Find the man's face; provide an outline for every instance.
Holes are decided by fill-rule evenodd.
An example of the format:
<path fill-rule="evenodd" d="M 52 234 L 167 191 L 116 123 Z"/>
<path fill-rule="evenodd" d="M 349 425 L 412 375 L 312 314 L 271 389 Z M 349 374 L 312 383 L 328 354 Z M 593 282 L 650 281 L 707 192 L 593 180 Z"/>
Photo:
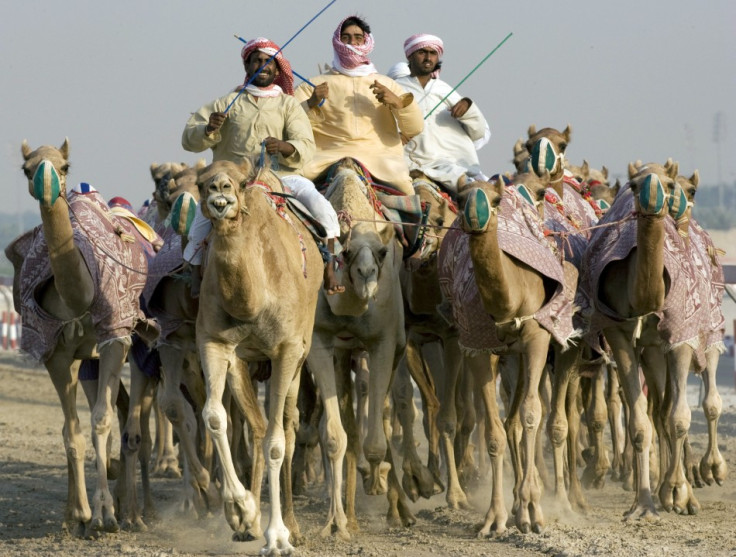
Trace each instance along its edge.
<path fill-rule="evenodd" d="M 278 66 L 273 58 L 258 74 L 252 83 L 259 87 L 266 87 L 272 84 L 279 74 Z M 254 51 L 249 56 L 244 65 L 248 79 L 249 79 L 272 57 L 262 51 Z"/>
<path fill-rule="evenodd" d="M 365 44 L 365 34 L 359 26 L 355 25 L 350 25 L 345 27 L 341 33 L 340 38 L 341 42 L 353 46 L 359 46 Z"/>
<path fill-rule="evenodd" d="M 413 76 L 426 76 L 431 74 L 435 69 L 439 61 L 439 57 L 438 52 L 433 49 L 425 47 L 418 50 L 411 54 L 408 58 L 409 67 Z"/>

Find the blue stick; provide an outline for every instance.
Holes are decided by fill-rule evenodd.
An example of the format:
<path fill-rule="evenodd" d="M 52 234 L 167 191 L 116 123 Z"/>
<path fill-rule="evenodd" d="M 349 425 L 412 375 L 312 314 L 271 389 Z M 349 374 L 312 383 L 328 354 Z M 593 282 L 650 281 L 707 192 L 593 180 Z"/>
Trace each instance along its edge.
<path fill-rule="evenodd" d="M 314 88 L 317 86 L 308 79 L 301 75 L 292 68 L 292 72 L 294 75 Z M 236 34 L 233 35 L 242 42 L 247 44 L 247 40 L 240 36 Z M 318 106 L 321 107 L 324 103 L 326 99 L 322 99 Z"/>
<path fill-rule="evenodd" d="M 225 109 L 224 113 L 226 114 L 248 85 L 250 85 L 257 75 L 290 43 L 310 24 L 333 4 L 338 0 L 332 0 L 314 16 L 291 37 L 275 54 L 271 56 L 243 86 L 236 96 Z"/>

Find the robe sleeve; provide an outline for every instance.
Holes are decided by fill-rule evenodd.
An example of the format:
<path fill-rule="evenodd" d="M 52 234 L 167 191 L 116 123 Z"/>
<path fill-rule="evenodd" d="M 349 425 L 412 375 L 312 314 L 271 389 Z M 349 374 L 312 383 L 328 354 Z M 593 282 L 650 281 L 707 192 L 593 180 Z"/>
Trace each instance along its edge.
<path fill-rule="evenodd" d="M 205 105 L 191 115 L 186 124 L 181 139 L 182 146 L 186 151 L 195 152 L 201 152 L 213 147 L 215 145 L 220 142 L 222 138 L 219 130 L 209 135 L 205 135 L 205 129 L 209 121 L 210 114 L 217 111 L 221 111 L 224 109 L 219 108 L 220 99 Z"/>
<path fill-rule="evenodd" d="M 288 104 L 284 116 L 284 136 L 283 140 L 288 142 L 295 148 L 295 152 L 288 157 L 284 157 L 284 162 L 289 166 L 293 168 L 299 168 L 306 162 L 312 159 L 316 151 L 316 147 L 313 133 L 310 121 L 302 106 L 297 99 L 293 99 L 294 102 Z"/>

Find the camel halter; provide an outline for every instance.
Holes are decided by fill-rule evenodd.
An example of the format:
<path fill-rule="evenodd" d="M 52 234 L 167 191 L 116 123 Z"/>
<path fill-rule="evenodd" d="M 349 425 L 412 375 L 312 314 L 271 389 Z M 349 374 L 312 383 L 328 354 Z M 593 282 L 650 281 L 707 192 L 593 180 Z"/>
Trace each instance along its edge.
<path fill-rule="evenodd" d="M 550 140 L 546 137 L 542 137 L 533 145 L 531 155 L 531 165 L 534 172 L 539 176 L 543 176 L 547 172 L 552 175 L 563 170 L 565 157 L 563 152 L 558 153 Z M 549 183 L 557 183 L 561 181 L 565 175 L 563 171 L 561 177 Z"/>

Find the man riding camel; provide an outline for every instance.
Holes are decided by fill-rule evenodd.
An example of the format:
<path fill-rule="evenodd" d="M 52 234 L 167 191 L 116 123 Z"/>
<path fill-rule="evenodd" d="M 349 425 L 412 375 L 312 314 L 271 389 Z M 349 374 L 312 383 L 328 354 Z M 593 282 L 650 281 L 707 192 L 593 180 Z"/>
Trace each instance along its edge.
<path fill-rule="evenodd" d="M 327 248 L 330 254 L 324 273 L 324 288 L 328 294 L 343 292 L 345 288 L 336 280 L 332 258 L 335 247 L 335 240 L 340 231 L 337 216 L 331 205 L 316 189 L 313 183 L 302 175 L 302 169 L 315 153 L 315 144 L 310 123 L 302 108 L 293 96 L 293 77 L 290 64 L 280 52 L 277 45 L 265 38 L 258 38 L 248 42 L 240 52 L 246 73 L 245 91 L 240 87 L 202 107 L 189 118 L 182 135 L 182 145 L 185 150 L 195 152 L 212 149 L 213 162 L 226 159 L 240 164 L 244 156 L 260 154 L 262 149 L 278 163 L 278 168 L 272 167 L 283 183 L 323 226 L 326 232 Z M 193 266 L 193 295 L 198 295 L 203 241 L 212 226 L 199 209 L 189 232 L 189 239 L 183 258 Z"/>

